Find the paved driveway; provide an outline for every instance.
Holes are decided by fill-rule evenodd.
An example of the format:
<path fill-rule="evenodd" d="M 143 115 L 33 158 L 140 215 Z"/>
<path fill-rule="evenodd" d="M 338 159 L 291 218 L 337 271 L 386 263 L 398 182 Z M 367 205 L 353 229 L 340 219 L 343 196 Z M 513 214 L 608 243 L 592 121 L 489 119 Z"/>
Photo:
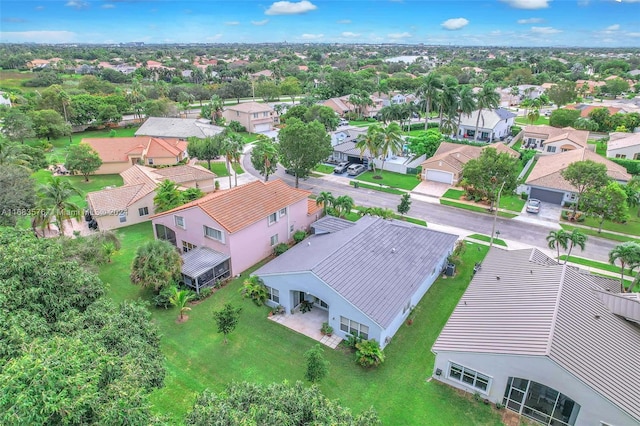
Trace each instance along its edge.
<path fill-rule="evenodd" d="M 541 202 L 540 210 L 538 214 L 530 213 L 526 211 L 526 203 L 520 215 L 512 220 L 545 226 L 551 226 L 559 228 L 559 224 L 562 207 L 558 205 L 546 202 Z"/>
<path fill-rule="evenodd" d="M 420 194 L 434 197 L 439 198 L 452 186 L 449 184 L 431 181 L 421 181 L 419 185 L 414 188 L 412 192 Z"/>

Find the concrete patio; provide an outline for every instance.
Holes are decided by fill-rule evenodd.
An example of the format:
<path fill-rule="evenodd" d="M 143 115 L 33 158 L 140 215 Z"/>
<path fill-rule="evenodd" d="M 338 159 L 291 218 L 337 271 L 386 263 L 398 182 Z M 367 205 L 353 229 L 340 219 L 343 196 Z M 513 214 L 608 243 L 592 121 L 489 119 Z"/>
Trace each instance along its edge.
<path fill-rule="evenodd" d="M 274 315 L 268 318 L 278 323 L 297 332 L 307 336 L 333 349 L 336 348 L 342 339 L 334 334 L 331 336 L 324 335 L 320 332 L 323 322 L 328 322 L 328 312 L 322 309 L 316 307 L 303 314 L 297 308 L 293 314 L 286 314 Z"/>

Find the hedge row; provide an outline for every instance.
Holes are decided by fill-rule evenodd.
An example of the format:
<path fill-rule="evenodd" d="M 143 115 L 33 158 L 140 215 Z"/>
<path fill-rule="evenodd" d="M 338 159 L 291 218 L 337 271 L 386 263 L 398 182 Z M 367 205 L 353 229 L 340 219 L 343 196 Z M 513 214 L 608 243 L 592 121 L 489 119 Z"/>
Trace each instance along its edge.
<path fill-rule="evenodd" d="M 615 158 L 611 158 L 609 159 L 620 165 L 626 168 L 628 173 L 632 175 L 639 175 L 640 173 L 640 160 L 635 160 Z"/>

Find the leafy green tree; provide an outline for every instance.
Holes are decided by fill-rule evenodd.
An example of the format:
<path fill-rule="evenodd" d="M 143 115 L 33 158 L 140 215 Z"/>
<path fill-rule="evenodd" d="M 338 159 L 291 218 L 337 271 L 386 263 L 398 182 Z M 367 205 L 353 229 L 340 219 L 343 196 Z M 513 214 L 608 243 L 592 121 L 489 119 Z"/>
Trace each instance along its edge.
<path fill-rule="evenodd" d="M 291 118 L 296 118 L 304 122 L 308 122 L 305 117 L 310 107 L 301 104 L 289 107 L 286 112 L 282 117 L 284 123 Z"/>
<path fill-rule="evenodd" d="M 561 82 L 554 85 L 545 91 L 545 93 L 551 101 L 555 103 L 558 108 L 571 102 L 575 100 L 577 96 L 576 87 L 574 82 L 570 81 L 564 81 L 566 82 Z"/>
<path fill-rule="evenodd" d="M 410 193 L 406 193 L 401 196 L 401 200 L 399 205 L 397 207 L 397 212 L 403 216 L 409 212 L 411 204 Z"/>
<path fill-rule="evenodd" d="M 491 83 L 485 83 L 481 89 L 476 96 L 476 105 L 478 109 L 478 115 L 476 121 L 474 139 L 477 143 L 478 137 L 478 130 L 481 116 L 484 109 L 494 109 L 499 106 L 500 96 L 496 91 L 496 87 Z"/>
<path fill-rule="evenodd" d="M 620 184 L 611 180 L 608 184 L 599 188 L 593 188 L 585 192 L 580 199 L 581 210 L 585 211 L 588 215 L 596 217 L 599 224 L 598 233 L 600 233 L 605 220 L 617 222 L 625 222 L 629 216 L 629 211 L 627 203 L 627 196 Z"/>
<path fill-rule="evenodd" d="M 71 126 L 67 124 L 59 113 L 53 110 L 40 110 L 31 112 L 30 114 L 36 136 L 40 138 L 46 138 L 48 140 L 70 135 L 71 131 Z"/>
<path fill-rule="evenodd" d="M 23 168 L 28 169 L 32 158 L 25 153 L 24 146 L 18 145 L 17 143 L 11 142 L 4 138 L 0 137 L 0 165 L 15 165 Z"/>
<path fill-rule="evenodd" d="M 379 344 L 374 338 L 370 340 L 362 340 L 356 343 L 356 362 L 363 367 L 374 367 L 379 365 L 384 362 L 385 358 L 384 354 Z"/>
<path fill-rule="evenodd" d="M 182 260 L 178 251 L 175 246 L 168 242 L 163 240 L 152 240 L 138 247 L 132 264 L 130 276 L 131 282 L 144 288 L 152 287 L 157 294 L 164 287 L 170 285 L 180 279 L 181 273 Z"/>
<path fill-rule="evenodd" d="M 571 184 L 576 190 L 577 196 L 576 201 L 573 207 L 573 214 L 575 215 L 581 196 L 587 191 L 593 189 L 598 189 L 604 186 L 608 183 L 609 179 L 605 165 L 591 160 L 585 160 L 572 163 L 565 169 L 561 172 L 561 176 Z"/>
<path fill-rule="evenodd" d="M 328 369 L 329 363 L 323 356 L 324 351 L 320 345 L 321 344 L 317 344 L 313 347 L 305 352 L 306 367 L 305 378 L 309 381 L 313 383 L 320 381 L 328 374 Z"/>
<path fill-rule="evenodd" d="M 615 265 L 616 261 L 620 263 L 620 277 L 621 293 L 625 292 L 624 277 L 625 268 L 629 268 L 632 272 L 636 268 L 640 267 L 640 244 L 632 241 L 628 241 L 617 245 L 609 252 L 609 262 L 613 265 Z M 628 292 L 632 292 L 633 284 L 627 289 Z"/>
<path fill-rule="evenodd" d="M 188 426 L 205 426 L 214 424 L 227 425 L 235 424 L 284 425 L 326 425 L 379 426 L 381 423 L 376 413 L 371 408 L 356 416 L 348 409 L 325 397 L 316 385 L 308 387 L 299 381 L 292 385 L 287 383 L 259 384 L 242 382 L 227 385 L 225 391 L 217 395 L 207 389 L 197 397 L 192 410 L 188 414 L 184 423 Z M 313 410 L 307 409 L 314 406 Z M 246 404 L 250 400 L 252 404 Z"/>
<path fill-rule="evenodd" d="M 555 231 L 551 230 L 546 238 L 548 245 L 550 249 L 557 249 L 557 255 L 556 259 L 559 260 L 560 254 L 560 248 L 567 251 L 568 243 L 568 232 L 563 229 L 560 229 Z"/>
<path fill-rule="evenodd" d="M 28 115 L 16 108 L 10 108 L 6 115 L 4 117 L 2 124 L 2 133 L 11 141 L 24 143 L 24 140 L 35 137 L 35 133 L 32 120 Z"/>
<path fill-rule="evenodd" d="M 277 101 L 280 95 L 280 88 L 273 81 L 267 80 L 255 82 L 254 87 L 255 95 L 261 98 L 266 102 Z"/>
<path fill-rule="evenodd" d="M 37 192 L 38 199 L 37 204 L 41 212 L 34 219 L 34 225 L 38 226 L 42 229 L 49 226 L 54 219 L 59 231 L 59 235 L 64 236 L 65 221 L 69 221 L 74 218 L 79 221 L 83 213 L 78 205 L 71 201 L 72 196 L 82 196 L 81 192 L 76 188 L 67 180 L 60 177 L 51 176 L 46 183 L 40 186 Z"/>
<path fill-rule="evenodd" d="M 549 124 L 554 127 L 562 127 L 573 126 L 576 121 L 580 116 L 580 110 L 557 109 L 552 111 L 549 119 Z"/>
<path fill-rule="evenodd" d="M 343 195 L 336 197 L 332 204 L 333 209 L 335 209 L 336 213 L 339 217 L 343 217 L 350 213 L 353 208 L 354 208 L 355 204 L 352 198 L 346 195 Z"/>
<path fill-rule="evenodd" d="M 192 137 L 188 138 L 188 151 L 190 156 L 199 160 L 207 161 L 209 171 L 211 168 L 211 160 L 215 159 L 221 155 L 222 151 L 222 147 L 223 137 L 219 135 L 214 136 L 210 136 L 203 139 Z"/>
<path fill-rule="evenodd" d="M 513 192 L 517 186 L 518 166 L 519 160 L 511 156 L 507 153 L 500 153 L 494 148 L 485 148 L 477 159 L 473 159 L 467 162 L 463 167 L 463 174 L 464 178 L 473 188 L 486 196 L 491 203 L 491 209 L 493 209 L 500 188 L 502 187 L 502 194 L 509 194 Z"/>
<path fill-rule="evenodd" d="M 280 160 L 285 167 L 294 171 L 296 177 L 295 186 L 298 187 L 299 183 L 299 179 L 308 176 L 310 170 L 320 162 L 328 158 L 332 151 L 330 138 L 321 122 L 315 121 L 308 123 L 304 123 L 298 119 L 292 118 L 287 121 L 287 125 L 279 133 L 279 144 Z"/>
<path fill-rule="evenodd" d="M 268 299 L 269 295 L 267 290 L 261 278 L 254 275 L 244 280 L 243 285 L 240 291 L 243 298 L 249 298 L 258 306 L 263 306 Z"/>
<path fill-rule="evenodd" d="M 186 203 L 191 202 L 203 197 L 204 193 L 198 188 L 189 188 L 181 192 L 182 203 Z"/>
<path fill-rule="evenodd" d="M 178 188 L 176 183 L 165 178 L 158 187 L 154 199 L 155 213 L 165 212 L 184 204 L 182 193 Z"/>
<path fill-rule="evenodd" d="M 264 137 L 258 139 L 254 144 L 251 154 L 251 161 L 253 166 L 259 173 L 265 177 L 265 182 L 268 181 L 270 175 L 274 173 L 277 169 L 278 157 L 278 147 L 274 142 L 265 136 L 260 135 Z"/>
<path fill-rule="evenodd" d="M 85 177 L 85 182 L 89 181 L 88 175 L 99 169 L 102 164 L 102 161 L 98 153 L 88 144 L 81 143 L 77 145 L 71 145 L 69 148 L 69 152 L 66 158 L 65 166 L 68 170 L 80 172 Z"/>
<path fill-rule="evenodd" d="M 119 123 L 122 119 L 122 114 L 120 113 L 115 105 L 103 104 L 98 109 L 98 113 L 96 119 L 97 122 L 102 123 Z"/>
<path fill-rule="evenodd" d="M 598 129 L 604 131 L 612 130 L 609 121 L 611 115 L 609 111 L 605 106 L 600 108 L 595 108 L 589 112 L 589 118 L 598 125 Z"/>
<path fill-rule="evenodd" d="M 588 237 L 578 229 L 574 229 L 568 234 L 567 239 L 568 248 L 567 257 L 564 263 L 566 264 L 569 258 L 574 247 L 579 247 L 582 252 L 585 248 Z"/>
<path fill-rule="evenodd" d="M 337 127 L 339 123 L 339 118 L 333 110 L 329 107 L 322 105 L 313 105 L 307 109 L 303 116 L 302 120 L 308 123 L 316 120 L 323 124 L 327 132 L 334 131 Z"/>
<path fill-rule="evenodd" d="M 630 86 L 628 82 L 621 78 L 614 78 L 616 79 L 607 80 L 604 87 L 601 89 L 606 93 L 607 93 L 616 97 L 622 93 L 629 91 Z"/>
<path fill-rule="evenodd" d="M 227 344 L 227 337 L 236 327 L 238 323 L 240 314 L 242 310 L 240 307 L 236 308 L 229 303 L 227 303 L 222 310 L 214 312 L 214 316 L 218 329 L 218 333 L 223 334 L 224 338 L 224 343 Z"/>
<path fill-rule="evenodd" d="M 173 293 L 169 300 L 171 304 L 175 307 L 179 309 L 179 320 L 182 321 L 184 320 L 184 313 L 192 309 L 186 305 L 193 299 L 193 294 L 186 290 L 178 290 L 177 287 L 173 287 Z"/>
<path fill-rule="evenodd" d="M 443 139 L 443 135 L 435 128 L 431 128 L 421 135 L 407 138 L 408 148 L 415 158 L 424 155 L 428 158 L 432 157 L 434 155 Z"/>
<path fill-rule="evenodd" d="M 361 155 L 361 159 L 367 151 L 368 153 L 368 163 L 373 169 L 374 175 L 376 175 L 376 169 L 374 159 L 381 155 L 382 149 L 384 142 L 384 137 L 381 132 L 381 126 L 375 124 L 368 127 L 366 134 L 358 138 L 355 145 L 360 151 Z"/>
<path fill-rule="evenodd" d="M 334 207 L 335 202 L 335 198 L 333 196 L 331 192 L 323 191 L 317 196 L 316 201 L 316 205 L 322 205 L 323 209 L 323 214 L 326 215 L 329 209 Z"/>
<path fill-rule="evenodd" d="M 380 130 L 380 135 L 382 139 L 382 144 L 381 148 L 382 156 L 382 162 L 380 172 L 382 173 L 386 159 L 389 154 L 396 155 L 402 152 L 403 145 L 402 132 L 400 126 L 396 123 L 391 123 Z"/>
<path fill-rule="evenodd" d="M 280 91 L 283 95 L 288 95 L 291 99 L 293 104 L 295 104 L 295 97 L 301 94 L 302 90 L 299 80 L 294 77 L 291 76 L 287 77 L 281 82 L 279 87 Z"/>
<path fill-rule="evenodd" d="M 0 165 L 0 226 L 15 226 L 19 218 L 26 215 L 35 205 L 36 198 L 35 189 L 35 182 L 30 176 L 30 172 L 21 167 L 13 165 Z"/>
<path fill-rule="evenodd" d="M 236 98 L 238 105 L 240 102 L 240 98 L 247 97 L 251 96 L 251 86 L 249 82 L 245 80 L 235 79 L 230 82 L 222 84 L 218 91 L 218 95 L 223 99 Z"/>

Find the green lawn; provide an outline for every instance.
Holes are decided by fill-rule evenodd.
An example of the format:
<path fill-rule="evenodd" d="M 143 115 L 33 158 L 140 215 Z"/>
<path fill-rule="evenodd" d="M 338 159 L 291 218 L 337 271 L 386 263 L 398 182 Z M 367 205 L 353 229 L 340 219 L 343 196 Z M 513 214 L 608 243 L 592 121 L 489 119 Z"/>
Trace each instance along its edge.
<path fill-rule="evenodd" d="M 225 161 L 212 161 L 210 171 L 216 174 L 217 177 L 226 177 L 230 175 L 227 169 Z M 232 163 L 232 167 L 238 175 L 245 173 L 240 164 L 236 163 Z M 203 166 L 204 168 L 208 168 L 208 164 L 205 160 L 197 163 L 199 165 Z"/>
<path fill-rule="evenodd" d="M 364 120 L 351 120 L 353 121 L 349 121 L 349 125 L 359 127 L 367 127 L 376 122 L 372 122 Z"/>
<path fill-rule="evenodd" d="M 519 116 L 515 118 L 515 123 L 518 125 L 524 126 L 533 124 L 534 125 L 548 125 L 549 123 L 549 118 L 544 116 L 540 116 L 536 121 L 532 123 L 527 119 L 525 117 Z"/>
<path fill-rule="evenodd" d="M 517 151 L 518 150 L 521 148 L 522 143 L 522 139 L 521 139 L 517 141 L 511 148 Z"/>
<path fill-rule="evenodd" d="M 255 141 L 257 138 L 257 134 L 253 133 L 244 132 L 240 132 L 239 134 L 244 140 L 244 144 L 249 143 Z"/>
<path fill-rule="evenodd" d="M 595 152 L 603 157 L 607 158 L 606 157 L 607 144 L 601 141 L 595 141 L 591 140 L 590 139 L 589 144 L 595 145 Z"/>
<path fill-rule="evenodd" d="M 250 270 L 203 302 L 193 306 L 186 323 L 176 324 L 177 311 L 151 308 L 153 320 L 161 332 L 161 348 L 166 357 L 165 365 L 167 370 L 165 386 L 152 394 L 153 410 L 168 417 L 168 423 L 179 424 L 193 402 L 196 393 L 206 388 L 219 392 L 231 381 L 244 380 L 263 383 L 304 380 L 304 352 L 314 345 L 314 341 L 267 319 L 268 309 L 242 299 L 238 291 Z M 478 249 L 467 250 L 455 278 L 438 279 L 417 307 L 413 326 L 403 325 L 385 351 L 387 361 L 377 369 L 366 370 L 356 366 L 353 354 L 340 350 L 325 349 L 325 357 L 330 362 L 329 375 L 319 384 L 322 390 L 330 399 L 339 399 L 341 403 L 357 413 L 373 405 L 386 425 L 501 425 L 499 413 L 487 405 L 475 401 L 436 381 L 426 382 L 432 371 L 435 356 L 429 350 L 470 281 L 474 264 L 484 258 L 487 248 L 477 244 Z M 113 257 L 112 263 L 101 266 L 100 276 L 109 286 L 107 296 L 117 301 L 128 299 L 148 299 L 149 293 L 129 284 L 129 268 L 137 246 L 153 237 L 149 222 L 118 229 L 124 248 Z M 225 346 L 213 323 L 213 312 L 221 308 L 226 302 L 243 308 L 238 328 L 229 336 L 229 343 Z"/>
<path fill-rule="evenodd" d="M 536 159 L 535 158 L 532 164 L 529 168 L 525 174 L 522 179 L 523 182 L 527 182 L 526 181 L 536 164 L 538 160 Z"/>
<path fill-rule="evenodd" d="M 460 200 L 460 198 L 466 193 L 464 192 L 466 191 L 457 189 L 449 188 L 442 196 L 442 198 L 446 198 L 456 200 Z"/>
<path fill-rule="evenodd" d="M 609 221 L 605 221 L 602 228 L 604 230 L 622 233 L 630 235 L 640 236 L 640 217 L 638 217 L 638 207 L 634 207 L 629 209 L 630 214 L 629 219 L 626 223 L 618 223 Z M 591 217 L 586 217 L 583 223 L 583 225 L 598 229 L 599 227 L 599 220 Z"/>
<path fill-rule="evenodd" d="M 620 267 L 609 263 L 605 263 L 592 260 L 584 258 L 573 256 L 569 256 L 569 262 L 591 267 L 606 271 L 613 272 L 619 274 L 620 272 Z M 629 269 L 625 269 L 625 275 L 632 276 L 637 275 L 637 272 L 633 272 L 633 275 Z M 567 259 L 567 255 L 561 255 L 559 260 L 563 260 Z"/>
<path fill-rule="evenodd" d="M 404 194 L 405 192 L 397 189 L 385 187 L 384 186 L 367 184 L 368 183 L 362 183 L 355 181 L 351 180 L 350 185 L 355 187 L 356 183 L 360 188 L 365 188 L 393 194 L 400 195 Z"/>
<path fill-rule="evenodd" d="M 75 195 L 69 200 L 82 208 L 87 208 L 86 195 L 89 192 L 98 191 L 103 189 L 108 186 L 123 186 L 123 180 L 121 176 L 116 174 L 117 175 L 89 175 L 89 182 L 86 183 L 83 176 L 62 176 L 62 180 L 68 180 L 74 187 L 80 191 L 81 195 Z M 51 172 L 44 170 L 40 170 L 32 174 L 32 176 L 37 184 L 46 184 L 50 176 L 52 176 Z"/>
<path fill-rule="evenodd" d="M 455 202 L 450 200 L 440 198 L 440 204 L 458 208 L 465 209 L 471 211 L 484 213 L 489 214 L 493 214 L 488 211 L 488 207 L 484 207 Z M 498 216 L 509 218 L 513 218 L 517 216 L 517 214 L 513 214 L 505 212 L 498 211 Z"/>
<path fill-rule="evenodd" d="M 486 242 L 490 243 L 490 236 L 489 236 L 482 234 L 472 234 L 468 236 L 467 237 L 467 238 L 471 238 L 477 240 Z M 497 245 L 507 247 L 507 245 L 505 241 L 497 238 L 494 238 L 493 242 Z"/>
<path fill-rule="evenodd" d="M 586 235 L 591 236 L 598 237 L 620 242 L 633 241 L 640 243 L 640 239 L 636 239 L 621 235 L 609 233 L 605 231 L 598 233 L 596 229 L 585 228 L 581 227 L 572 226 L 562 222 L 560 224 L 563 229 L 570 231 L 574 229 L 577 229 Z"/>
<path fill-rule="evenodd" d="M 410 191 L 414 189 L 420 182 L 415 175 L 402 174 L 388 171 L 383 171 L 378 174 L 383 177 L 381 179 L 377 179 L 371 170 L 363 173 L 356 178 L 357 180 L 379 185 L 381 184 L 390 187 L 404 189 Z"/>
<path fill-rule="evenodd" d="M 520 213 L 526 202 L 526 201 L 519 198 L 521 197 L 514 195 L 505 195 L 500 198 L 500 202 L 499 206 L 500 208 Z M 450 188 L 443 194 L 442 198 L 454 200 L 460 200 L 463 195 L 466 194 L 464 190 Z M 470 205 L 469 207 L 477 207 L 477 209 L 473 208 L 469 208 L 468 210 L 476 211 L 480 211 L 487 212 L 488 208 L 481 205 L 473 206 Z M 458 204 L 464 204 L 462 203 L 455 203 Z M 445 204 L 448 205 L 454 205 L 452 204 Z"/>
<path fill-rule="evenodd" d="M 324 164 L 318 164 L 314 169 L 315 171 L 326 174 L 332 174 L 334 169 L 334 166 L 332 166 Z"/>

